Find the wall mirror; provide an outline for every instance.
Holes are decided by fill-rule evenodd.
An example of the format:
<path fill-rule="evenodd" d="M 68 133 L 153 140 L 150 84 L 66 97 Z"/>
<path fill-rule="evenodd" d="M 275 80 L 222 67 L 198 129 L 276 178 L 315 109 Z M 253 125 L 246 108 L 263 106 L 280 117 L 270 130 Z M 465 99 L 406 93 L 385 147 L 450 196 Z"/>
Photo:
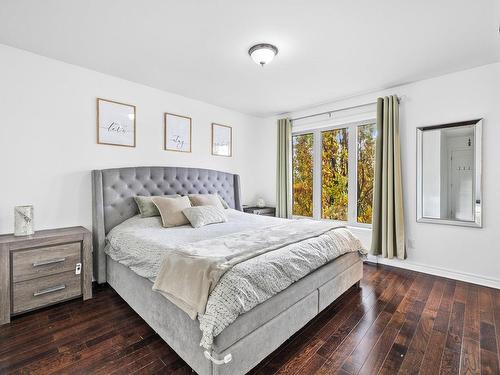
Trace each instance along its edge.
<path fill-rule="evenodd" d="M 423 222 L 476 227 L 482 227 L 481 163 L 481 147 L 482 119 L 417 128 L 417 222 Z"/>

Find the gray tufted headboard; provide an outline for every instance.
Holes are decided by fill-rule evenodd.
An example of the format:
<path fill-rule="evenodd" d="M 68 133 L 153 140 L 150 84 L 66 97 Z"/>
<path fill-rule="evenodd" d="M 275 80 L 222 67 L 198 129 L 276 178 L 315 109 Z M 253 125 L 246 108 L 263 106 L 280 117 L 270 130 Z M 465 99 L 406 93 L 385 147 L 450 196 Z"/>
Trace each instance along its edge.
<path fill-rule="evenodd" d="M 207 169 L 175 167 L 127 167 L 92 171 L 93 221 L 94 277 L 100 284 L 106 282 L 106 257 L 104 250 L 106 234 L 115 226 L 138 213 L 133 197 L 138 195 L 147 196 L 177 194 L 217 193 L 227 202 L 229 206 L 241 211 L 240 182 L 239 175 Z"/>

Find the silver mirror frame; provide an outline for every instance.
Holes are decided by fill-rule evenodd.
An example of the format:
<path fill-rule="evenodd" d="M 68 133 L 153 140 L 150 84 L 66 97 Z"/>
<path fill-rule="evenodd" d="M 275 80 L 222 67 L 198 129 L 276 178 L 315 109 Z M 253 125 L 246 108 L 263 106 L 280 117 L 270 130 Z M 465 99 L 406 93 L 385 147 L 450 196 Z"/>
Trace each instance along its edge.
<path fill-rule="evenodd" d="M 417 216 L 416 220 L 420 223 L 429 223 L 449 225 L 482 228 L 482 214 L 483 210 L 482 205 L 482 127 L 483 119 L 478 119 L 467 121 L 431 126 L 421 127 L 417 128 L 417 167 L 416 171 L 417 197 L 417 204 L 416 208 Z M 423 135 L 424 131 L 464 126 L 469 126 L 474 125 L 474 156 L 475 176 L 474 180 L 475 204 L 474 221 L 466 221 L 443 219 L 423 217 L 423 179 L 422 171 Z"/>

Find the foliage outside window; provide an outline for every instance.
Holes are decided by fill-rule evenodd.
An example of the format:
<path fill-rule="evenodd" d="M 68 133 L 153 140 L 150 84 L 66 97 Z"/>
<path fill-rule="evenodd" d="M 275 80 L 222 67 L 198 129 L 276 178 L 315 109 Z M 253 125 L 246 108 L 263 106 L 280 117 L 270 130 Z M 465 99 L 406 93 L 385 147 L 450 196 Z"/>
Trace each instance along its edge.
<path fill-rule="evenodd" d="M 313 213 L 313 133 L 308 134 L 294 135 L 292 138 L 292 164 L 293 204 L 292 211 L 293 215 L 312 217 Z"/>
<path fill-rule="evenodd" d="M 372 208 L 374 177 L 375 157 L 376 135 L 376 124 L 368 124 L 357 127 L 357 150 L 358 154 L 357 161 L 357 222 L 371 224 L 372 218 Z"/>
<path fill-rule="evenodd" d="M 362 123 L 353 123 L 328 129 L 315 129 L 305 134 L 294 134 L 292 139 L 293 147 L 292 157 L 293 199 L 293 216 L 306 216 L 321 219 L 345 221 L 349 223 L 371 224 L 372 218 L 372 209 L 376 137 L 376 124 L 366 121 Z M 314 177 L 319 182 L 316 187 L 313 183 Z"/>
<path fill-rule="evenodd" d="M 322 132 L 322 171 L 321 175 L 322 179 L 321 186 L 321 218 L 328 219 L 347 221 L 348 215 L 348 137 L 346 128 Z"/>

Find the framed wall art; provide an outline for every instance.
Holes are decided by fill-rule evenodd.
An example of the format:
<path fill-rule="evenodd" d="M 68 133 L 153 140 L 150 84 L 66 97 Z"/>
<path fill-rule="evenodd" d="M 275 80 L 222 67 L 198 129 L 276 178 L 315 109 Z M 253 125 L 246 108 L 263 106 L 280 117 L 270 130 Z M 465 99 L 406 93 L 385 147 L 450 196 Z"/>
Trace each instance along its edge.
<path fill-rule="evenodd" d="M 97 98 L 97 144 L 113 145 L 129 147 L 136 147 L 136 106 L 105 99 Z"/>
<path fill-rule="evenodd" d="M 186 152 L 191 153 L 192 121 L 190 117 L 168 113 L 164 113 L 164 149 L 170 151 Z"/>
<path fill-rule="evenodd" d="M 212 123 L 212 155 L 231 157 L 232 155 L 232 127 L 215 123 Z"/>

